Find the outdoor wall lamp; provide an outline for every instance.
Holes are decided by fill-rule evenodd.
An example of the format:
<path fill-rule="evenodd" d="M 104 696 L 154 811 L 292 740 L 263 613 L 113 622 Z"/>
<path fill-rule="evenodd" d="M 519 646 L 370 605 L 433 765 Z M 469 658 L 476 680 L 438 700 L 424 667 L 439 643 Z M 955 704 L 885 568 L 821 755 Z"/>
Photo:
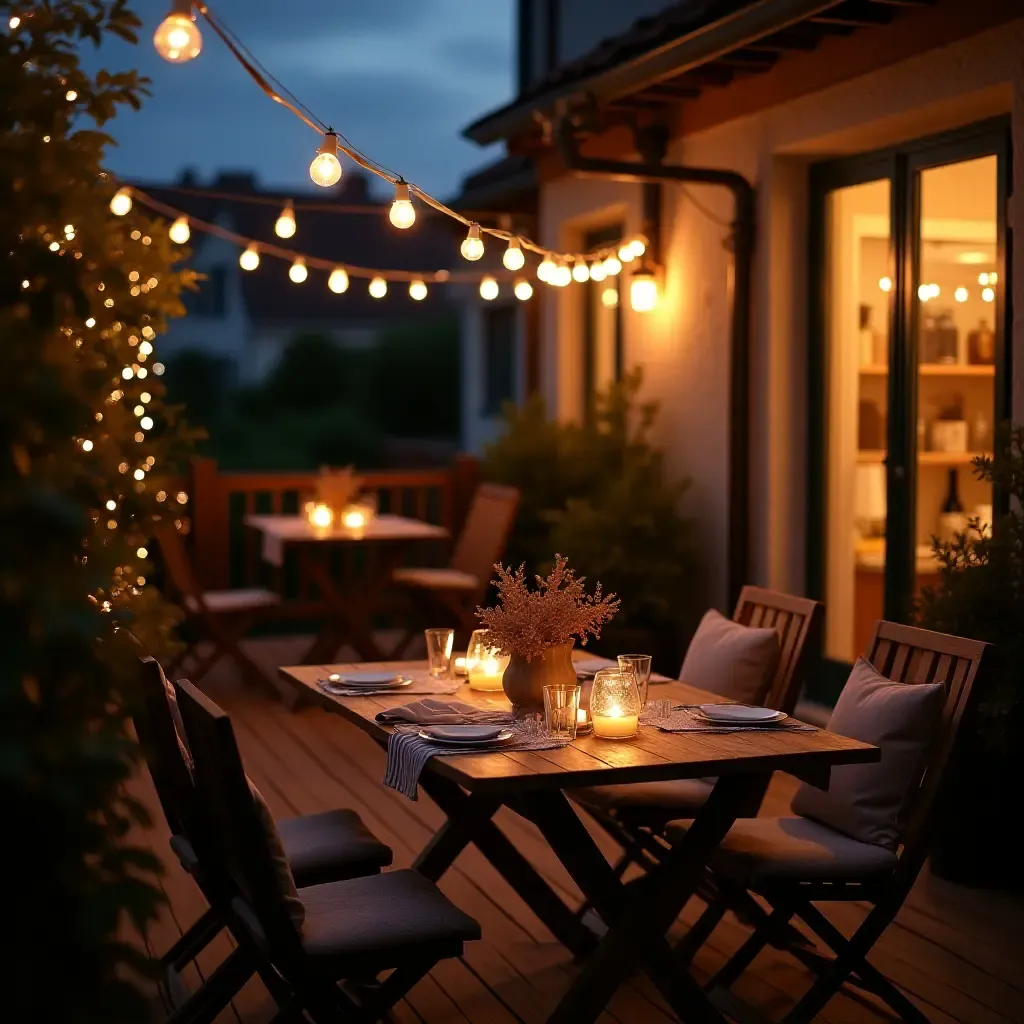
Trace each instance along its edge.
<path fill-rule="evenodd" d="M 632 274 L 630 288 L 630 302 L 633 310 L 639 312 L 649 312 L 656 307 L 658 300 L 658 285 L 656 268 L 648 262 L 643 262 Z"/>

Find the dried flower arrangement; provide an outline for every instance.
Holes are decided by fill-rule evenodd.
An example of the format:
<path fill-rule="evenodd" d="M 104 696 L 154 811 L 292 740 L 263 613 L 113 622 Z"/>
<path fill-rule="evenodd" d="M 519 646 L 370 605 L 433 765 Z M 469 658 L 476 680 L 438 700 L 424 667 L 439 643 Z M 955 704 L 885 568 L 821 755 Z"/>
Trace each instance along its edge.
<path fill-rule="evenodd" d="M 597 584 L 593 595 L 584 590 L 585 577 L 577 577 L 574 571 L 566 568 L 568 559 L 556 553 L 554 567 L 546 578 L 535 576 L 536 590 L 529 589 L 523 564 L 514 572 L 498 563 L 494 567 L 497 574 L 498 604 L 494 607 L 477 609 L 476 614 L 488 632 L 485 642 L 505 655 L 519 655 L 529 660 L 549 648 L 578 639 L 584 647 L 589 637 L 599 638 L 601 628 L 618 611 L 620 602 L 614 594 L 603 595 L 601 584 Z"/>

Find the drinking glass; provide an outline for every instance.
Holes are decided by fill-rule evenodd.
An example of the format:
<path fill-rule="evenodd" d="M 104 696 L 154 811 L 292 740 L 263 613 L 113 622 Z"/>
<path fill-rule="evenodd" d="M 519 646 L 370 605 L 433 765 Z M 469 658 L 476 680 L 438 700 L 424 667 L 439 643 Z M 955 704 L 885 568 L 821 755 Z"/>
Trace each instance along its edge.
<path fill-rule="evenodd" d="M 425 630 L 425 636 L 430 677 L 437 679 L 447 678 L 449 672 L 454 640 L 454 628 L 432 628 Z"/>
<path fill-rule="evenodd" d="M 642 709 L 646 706 L 648 698 L 649 683 L 651 671 L 652 656 L 643 654 L 624 654 L 618 656 L 618 665 L 621 670 L 631 669 L 634 674 L 635 681 L 639 695 Z"/>
<path fill-rule="evenodd" d="M 545 716 L 545 727 L 547 735 L 553 738 L 571 740 L 576 739 L 577 721 L 581 688 L 577 685 L 545 685 L 543 689 Z"/>

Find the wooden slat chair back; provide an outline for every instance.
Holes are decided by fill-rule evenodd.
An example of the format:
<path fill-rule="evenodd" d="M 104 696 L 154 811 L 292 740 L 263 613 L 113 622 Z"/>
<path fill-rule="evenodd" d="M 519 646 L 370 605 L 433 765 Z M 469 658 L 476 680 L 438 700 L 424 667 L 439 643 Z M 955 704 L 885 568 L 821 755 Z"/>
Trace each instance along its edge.
<path fill-rule="evenodd" d="M 182 536 L 175 527 L 172 520 L 156 523 L 153 529 L 154 536 L 158 542 L 168 582 L 177 596 L 182 599 L 191 598 L 200 609 L 204 611 L 203 591 L 193 570 Z"/>
<path fill-rule="evenodd" d="M 514 487 L 485 483 L 476 488 L 465 523 L 454 548 L 450 563 L 452 568 L 474 576 L 481 581 L 478 594 L 472 599 L 475 604 L 481 599 L 493 575 L 493 566 L 502 557 L 518 508 L 521 493 Z"/>
<path fill-rule="evenodd" d="M 765 706 L 790 714 L 795 710 L 807 669 L 817 655 L 824 606 L 816 600 L 749 585 L 742 589 L 733 616 L 734 621 L 746 626 L 776 629 L 779 636 L 780 656 L 773 680 L 764 701 Z"/>

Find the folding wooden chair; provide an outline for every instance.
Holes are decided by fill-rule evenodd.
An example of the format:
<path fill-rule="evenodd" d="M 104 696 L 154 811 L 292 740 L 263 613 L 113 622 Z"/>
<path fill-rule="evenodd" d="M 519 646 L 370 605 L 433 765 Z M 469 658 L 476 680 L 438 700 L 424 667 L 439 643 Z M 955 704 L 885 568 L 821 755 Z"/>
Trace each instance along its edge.
<path fill-rule="evenodd" d="M 615 869 L 620 878 L 632 862 L 646 868 L 659 859 L 665 847 L 658 838 L 670 820 L 694 816 L 710 794 L 713 784 L 702 780 L 678 780 L 654 783 L 593 787 L 571 791 L 568 796 L 583 807 L 625 850 Z M 765 706 L 792 714 L 799 697 L 809 661 L 816 654 L 824 606 L 814 600 L 748 585 L 742 590 L 733 615 L 733 621 L 751 627 L 775 628 L 779 633 L 780 657 L 772 682 L 764 701 Z M 770 780 L 766 779 L 751 790 L 745 813 L 751 817 L 757 814 Z"/>
<path fill-rule="evenodd" d="M 441 960 L 462 955 L 465 942 L 481 937 L 478 924 L 451 904 L 435 885 L 417 871 L 405 870 L 297 889 L 304 913 L 302 925 L 296 925 L 274 864 L 267 834 L 257 815 L 228 716 L 186 680 L 177 682 L 176 689 L 193 756 L 198 802 L 216 842 L 220 863 L 234 886 L 233 911 L 240 927 L 248 931 L 266 966 L 286 982 L 292 995 L 281 1008 L 286 1015 L 299 1016 L 304 1010 L 315 1022 L 377 1021 Z M 387 971 L 392 972 L 377 985 L 366 985 L 367 980 Z"/>
<path fill-rule="evenodd" d="M 170 845 L 185 870 L 193 877 L 211 906 L 161 958 L 164 984 L 177 1021 L 197 1022 L 215 1017 L 257 968 L 258 962 L 243 950 L 233 955 L 211 976 L 201 990 L 190 997 L 180 977 L 181 971 L 231 922 L 229 885 L 219 874 L 197 811 L 189 751 L 173 690 L 157 660 L 147 656 L 140 659 L 141 711 L 134 716 L 135 729 L 171 834 Z M 277 822 L 284 849 L 297 879 L 304 885 L 377 873 L 392 862 L 392 850 L 374 837 L 355 811 L 341 809 Z"/>
<path fill-rule="evenodd" d="M 502 556 L 514 521 L 521 494 L 515 487 L 492 484 L 481 484 L 476 488 L 466 521 L 455 546 L 448 566 L 444 568 L 400 568 L 392 574 L 392 582 L 408 599 L 424 619 L 440 616 L 447 621 L 453 620 L 459 628 L 470 631 L 476 627 L 475 609 L 481 603 L 493 574 L 493 566 Z M 416 632 L 410 629 L 395 648 L 394 657 L 404 652 Z"/>
<path fill-rule="evenodd" d="M 895 852 L 858 841 L 801 817 L 737 822 L 733 829 L 762 832 L 761 866 L 740 873 L 729 857 L 730 839 L 727 835 L 709 870 L 711 883 L 731 901 L 736 890 L 761 896 L 771 909 L 767 912 L 749 896 L 745 905 L 754 919 L 754 933 L 706 985 L 727 1012 L 736 1010 L 729 989 L 767 944 L 787 950 L 819 977 L 785 1018 L 786 1024 L 805 1024 L 812 1021 L 847 981 L 877 995 L 905 1021 L 926 1024 L 927 1017 L 866 958 L 900 909 L 925 861 L 935 818 L 936 799 L 963 715 L 968 707 L 987 644 L 883 621 L 878 624 L 865 656 L 879 673 L 898 683 L 943 683 L 947 692 L 943 713 L 924 771 L 904 806 L 909 813 L 900 848 Z M 787 824 L 786 832 L 792 839 L 803 823 L 813 828 L 824 853 L 817 861 L 796 863 L 783 847 L 774 849 L 770 837 L 779 822 Z M 859 901 L 871 908 L 854 934 L 847 939 L 815 903 Z M 788 941 L 790 923 L 795 917 L 835 954 L 828 958 Z M 871 859 L 880 863 L 869 870 Z"/>
<path fill-rule="evenodd" d="M 207 640 L 213 642 L 213 651 L 196 661 L 189 674 L 197 684 L 223 656 L 230 656 L 245 676 L 271 692 L 288 698 L 292 694 L 279 686 L 242 649 L 239 642 L 257 622 L 274 617 L 280 608 L 281 599 L 275 592 L 261 588 L 251 588 L 208 591 L 200 587 L 181 536 L 171 520 L 157 525 L 155 532 L 172 596 L 177 598 L 186 615 L 183 627 L 193 635 L 182 651 L 168 666 L 167 671 L 173 676 L 196 651 L 199 643 Z"/>

